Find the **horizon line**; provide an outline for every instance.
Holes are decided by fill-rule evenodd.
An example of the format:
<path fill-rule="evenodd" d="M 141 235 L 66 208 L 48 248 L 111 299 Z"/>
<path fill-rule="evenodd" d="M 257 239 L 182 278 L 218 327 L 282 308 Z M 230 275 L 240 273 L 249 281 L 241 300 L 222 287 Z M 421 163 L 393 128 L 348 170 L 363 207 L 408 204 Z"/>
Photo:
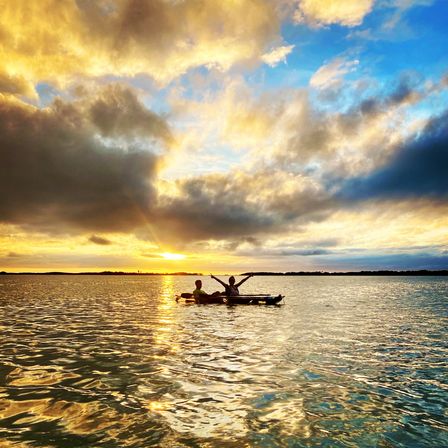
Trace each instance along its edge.
<path fill-rule="evenodd" d="M 440 270 L 421 269 L 419 270 L 371 270 L 349 271 L 288 271 L 284 272 L 268 271 L 263 271 L 247 272 L 233 275 L 243 276 L 251 274 L 255 276 L 345 276 L 367 276 L 372 275 L 381 276 L 402 275 L 425 276 L 448 276 L 448 269 Z M 14 272 L 0 271 L 0 275 L 109 275 L 154 276 L 168 275 L 185 276 L 209 276 L 199 272 L 145 272 L 109 271 L 87 271 L 73 272 L 57 271 L 35 272 Z M 218 275 L 227 276 L 231 274 L 215 274 Z"/>

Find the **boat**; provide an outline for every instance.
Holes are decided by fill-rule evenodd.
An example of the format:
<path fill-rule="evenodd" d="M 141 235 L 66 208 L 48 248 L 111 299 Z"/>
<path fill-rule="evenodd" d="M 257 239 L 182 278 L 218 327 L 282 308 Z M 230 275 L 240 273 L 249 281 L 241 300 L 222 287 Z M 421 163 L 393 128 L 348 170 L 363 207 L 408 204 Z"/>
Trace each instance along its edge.
<path fill-rule="evenodd" d="M 275 296 L 268 294 L 249 294 L 236 296 L 216 295 L 211 295 L 200 297 L 197 303 L 192 294 L 190 293 L 183 293 L 175 297 L 176 301 L 185 300 L 186 303 L 213 304 L 221 304 L 234 305 L 238 304 L 245 305 L 256 305 L 260 304 L 267 305 L 274 305 L 279 304 L 283 300 L 284 296 L 280 295 Z"/>

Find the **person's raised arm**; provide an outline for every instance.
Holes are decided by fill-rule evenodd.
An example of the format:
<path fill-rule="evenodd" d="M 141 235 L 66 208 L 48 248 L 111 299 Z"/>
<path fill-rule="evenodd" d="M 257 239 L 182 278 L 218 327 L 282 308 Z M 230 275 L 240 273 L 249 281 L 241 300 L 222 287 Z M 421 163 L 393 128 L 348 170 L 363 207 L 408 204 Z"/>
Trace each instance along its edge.
<path fill-rule="evenodd" d="M 218 278 L 213 275 L 211 275 L 211 278 L 215 280 L 220 283 L 223 287 L 224 287 L 228 286 L 222 281 Z"/>
<path fill-rule="evenodd" d="M 242 279 L 242 280 L 234 286 L 238 287 L 240 286 L 250 278 L 253 277 L 253 274 L 249 274 L 246 278 Z"/>

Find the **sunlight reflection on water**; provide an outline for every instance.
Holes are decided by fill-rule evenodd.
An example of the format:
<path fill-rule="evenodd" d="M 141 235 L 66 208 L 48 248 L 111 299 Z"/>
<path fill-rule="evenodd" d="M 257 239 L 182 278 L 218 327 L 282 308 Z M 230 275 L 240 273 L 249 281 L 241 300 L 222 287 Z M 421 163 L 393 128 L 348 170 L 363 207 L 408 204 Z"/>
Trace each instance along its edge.
<path fill-rule="evenodd" d="M 448 447 L 447 319 L 448 313 L 448 281 L 440 278 L 278 277 L 253 278 L 245 287 L 245 291 L 286 293 L 286 305 L 278 307 L 255 306 L 189 305 L 174 302 L 175 293 L 192 290 L 194 277 L 2 276 L 0 291 L 0 446 L 69 447 L 173 447 L 243 447 L 323 446 Z M 204 289 L 214 290 L 210 279 L 204 278 Z"/>

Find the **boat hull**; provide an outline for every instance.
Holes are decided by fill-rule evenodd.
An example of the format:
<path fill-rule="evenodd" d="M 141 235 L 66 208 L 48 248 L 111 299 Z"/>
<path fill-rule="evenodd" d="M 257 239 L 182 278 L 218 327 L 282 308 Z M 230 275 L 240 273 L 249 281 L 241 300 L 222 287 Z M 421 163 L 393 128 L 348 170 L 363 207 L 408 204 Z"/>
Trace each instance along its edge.
<path fill-rule="evenodd" d="M 282 294 L 277 296 L 244 296 L 226 297 L 227 301 L 226 303 L 231 305 L 234 304 L 245 304 L 256 305 L 258 304 L 273 305 L 277 304 L 283 300 Z"/>
<path fill-rule="evenodd" d="M 278 304 L 283 300 L 284 296 L 280 295 L 276 296 L 268 295 L 245 295 L 228 297 L 223 295 L 217 296 L 200 297 L 197 302 L 190 294 L 185 293 L 180 296 L 176 296 L 176 301 L 183 299 L 188 303 L 211 304 L 243 305 L 274 305 Z M 185 297 L 188 295 L 190 297 Z"/>

